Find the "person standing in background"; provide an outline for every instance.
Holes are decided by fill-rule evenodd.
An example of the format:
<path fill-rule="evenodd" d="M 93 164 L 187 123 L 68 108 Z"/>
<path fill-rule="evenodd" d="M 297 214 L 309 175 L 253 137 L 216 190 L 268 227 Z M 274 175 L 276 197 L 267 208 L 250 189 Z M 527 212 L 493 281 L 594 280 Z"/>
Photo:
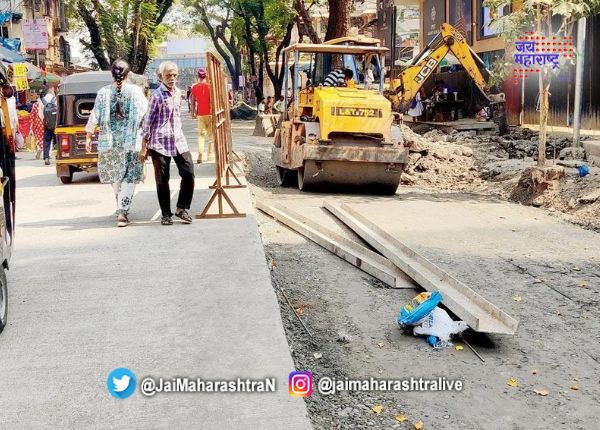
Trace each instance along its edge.
<path fill-rule="evenodd" d="M 43 149 L 44 141 L 44 134 L 45 130 L 43 122 L 43 105 L 41 101 L 41 97 L 38 98 L 33 105 L 31 112 L 32 134 L 35 139 L 36 143 L 36 154 L 35 156 L 36 160 L 40 160 Z"/>
<path fill-rule="evenodd" d="M 423 101 L 426 97 L 425 90 L 422 88 L 420 88 L 412 102 L 408 110 L 407 114 L 413 118 L 413 122 L 416 122 L 418 118 L 423 114 L 424 110 Z"/>
<path fill-rule="evenodd" d="M 268 114 L 272 114 L 273 104 L 273 98 L 270 96 L 268 96 L 265 103 L 265 113 Z"/>
<path fill-rule="evenodd" d="M 273 108 L 276 114 L 277 113 L 283 113 L 284 109 L 284 96 L 282 95 L 280 95 L 279 100 L 274 104 Z"/>
<path fill-rule="evenodd" d="M 50 151 L 54 141 L 54 131 L 56 126 L 57 116 L 57 110 L 56 87 L 51 85 L 47 88 L 47 92 L 42 99 L 43 111 L 44 134 L 43 157 L 45 165 L 50 165 Z"/>
<path fill-rule="evenodd" d="M 210 87 L 207 80 L 207 71 L 203 68 L 198 69 L 198 77 L 199 81 L 191 88 L 191 110 L 192 118 L 198 118 L 198 150 L 197 163 L 202 163 L 204 159 L 204 150 L 207 139 L 208 144 L 206 160 L 210 160 L 214 143 L 214 138 L 212 130 L 212 125 L 211 100 Z"/>

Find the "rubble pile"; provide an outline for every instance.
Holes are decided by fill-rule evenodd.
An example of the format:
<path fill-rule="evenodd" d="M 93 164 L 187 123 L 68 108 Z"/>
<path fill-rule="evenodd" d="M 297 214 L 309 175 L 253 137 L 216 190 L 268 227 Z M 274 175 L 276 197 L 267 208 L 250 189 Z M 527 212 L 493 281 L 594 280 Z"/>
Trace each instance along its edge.
<path fill-rule="evenodd" d="M 514 128 L 506 135 L 499 139 L 500 148 L 506 151 L 511 159 L 521 159 L 528 157 L 532 158 L 536 160 L 538 156 L 538 133 L 529 129 L 523 128 Z M 546 158 L 551 159 L 558 158 L 562 150 L 572 145 L 572 139 L 563 137 L 553 137 L 549 135 L 547 139 L 546 152 Z"/>
<path fill-rule="evenodd" d="M 231 110 L 231 120 L 253 120 L 257 118 L 258 112 L 254 107 L 250 106 L 243 102 L 239 102 Z"/>
<path fill-rule="evenodd" d="M 535 185 L 534 167 L 538 149 L 538 133 L 528 129 L 514 128 L 506 136 L 476 135 L 475 131 L 446 133 L 435 129 L 420 135 L 403 124 L 402 131 L 405 146 L 409 148 L 409 158 L 402 176 L 402 183 L 442 191 L 457 191 L 482 192 L 518 202 L 561 212 L 570 221 L 591 228 L 600 230 L 600 168 L 589 166 L 590 174 L 580 178 L 579 168 L 587 163 L 584 148 L 573 148 L 571 138 L 548 135 L 547 149 L 548 169 L 553 170 L 552 163 L 565 173 L 540 187 Z"/>
<path fill-rule="evenodd" d="M 456 136 L 460 133 L 448 135 L 435 129 L 422 136 L 414 132 L 409 127 L 402 125 L 402 133 L 405 146 L 409 148 L 409 157 L 402 176 L 402 182 L 407 185 L 413 185 L 425 187 L 432 187 L 438 190 L 448 190 L 463 191 L 471 188 L 475 182 L 480 182 L 479 173 L 474 160 L 473 151 L 470 147 L 456 143 L 454 143 L 468 136 Z"/>

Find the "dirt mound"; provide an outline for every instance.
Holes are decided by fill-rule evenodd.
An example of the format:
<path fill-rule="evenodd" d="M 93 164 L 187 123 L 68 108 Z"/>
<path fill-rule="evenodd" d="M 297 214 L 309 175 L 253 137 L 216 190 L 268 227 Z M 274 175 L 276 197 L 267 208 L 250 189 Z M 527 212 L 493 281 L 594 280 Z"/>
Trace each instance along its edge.
<path fill-rule="evenodd" d="M 431 187 L 437 190 L 466 190 L 472 187 L 474 183 L 481 182 L 478 170 L 473 157 L 473 151 L 470 147 L 453 142 L 457 140 L 456 135 L 448 135 L 438 130 L 432 130 L 422 136 L 414 132 L 409 127 L 402 125 L 402 132 L 405 146 L 409 148 L 409 158 L 402 177 L 402 183 L 409 185 L 414 185 L 427 188 Z"/>

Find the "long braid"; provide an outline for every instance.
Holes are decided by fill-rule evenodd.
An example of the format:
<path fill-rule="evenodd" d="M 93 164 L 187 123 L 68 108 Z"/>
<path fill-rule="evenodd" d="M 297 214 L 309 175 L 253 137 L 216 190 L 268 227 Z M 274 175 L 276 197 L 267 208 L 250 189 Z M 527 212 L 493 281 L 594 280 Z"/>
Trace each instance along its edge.
<path fill-rule="evenodd" d="M 116 119 L 124 119 L 124 109 L 122 95 L 122 89 L 123 83 L 127 77 L 130 70 L 129 65 L 125 61 L 121 60 L 116 60 L 112 66 L 111 72 L 114 79 L 117 85 L 117 92 L 116 115 Z"/>
<path fill-rule="evenodd" d="M 116 115 L 118 119 L 123 119 L 124 117 L 123 107 L 122 92 L 123 75 L 119 74 L 116 79 L 117 85 L 117 104 Z"/>

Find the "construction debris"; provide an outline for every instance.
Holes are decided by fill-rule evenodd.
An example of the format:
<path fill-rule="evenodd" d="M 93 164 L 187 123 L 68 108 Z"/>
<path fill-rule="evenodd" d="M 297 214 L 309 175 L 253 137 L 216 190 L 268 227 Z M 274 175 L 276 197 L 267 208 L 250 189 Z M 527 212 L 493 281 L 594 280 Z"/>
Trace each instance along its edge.
<path fill-rule="evenodd" d="M 416 287 L 403 272 L 386 258 L 370 250 L 359 244 L 341 236 L 332 231 L 289 209 L 277 204 L 270 205 L 258 200 L 255 207 L 276 219 L 331 252 L 393 288 L 412 288 Z"/>
<path fill-rule="evenodd" d="M 390 260 L 422 287 L 428 291 L 440 290 L 444 298 L 444 305 L 473 329 L 478 332 L 514 335 L 518 325 L 518 321 L 514 319 L 461 282 L 402 243 L 346 204 L 339 206 L 333 205 L 326 201 L 324 207 L 337 217 L 378 251 Z"/>
<path fill-rule="evenodd" d="M 466 146 L 454 143 L 456 137 L 451 138 L 438 130 L 431 131 L 422 137 L 403 124 L 402 130 L 405 146 L 409 148 L 409 156 L 401 179 L 403 184 L 433 187 L 439 190 L 448 190 L 465 189 L 475 183 L 480 183 L 479 173 L 473 157 L 473 150 Z M 467 137 L 472 134 L 462 133 Z"/>
<path fill-rule="evenodd" d="M 234 106 L 231 110 L 231 119 L 236 120 L 252 120 L 257 117 L 258 111 L 254 107 L 250 106 L 243 102 L 240 102 Z"/>
<path fill-rule="evenodd" d="M 473 132 L 454 132 L 447 134 L 439 130 L 428 131 L 422 136 L 404 125 L 402 131 L 405 145 L 409 148 L 410 154 L 401 178 L 403 184 L 436 191 L 461 191 L 481 193 L 546 208 L 553 208 L 563 213 L 566 219 L 580 225 L 600 230 L 600 202 L 580 201 L 582 197 L 600 188 L 600 168 L 594 166 L 587 149 L 572 148 L 572 139 L 568 137 L 549 135 L 546 150 L 547 164 L 550 169 L 554 168 L 553 163 L 562 166 L 564 174 L 554 179 L 551 188 L 542 183 L 543 190 L 534 186 L 531 168 L 535 166 L 538 154 L 538 133 L 525 128 L 511 128 L 509 133 L 503 136 L 477 135 Z M 594 150 L 594 146 L 588 145 L 583 147 Z"/>

